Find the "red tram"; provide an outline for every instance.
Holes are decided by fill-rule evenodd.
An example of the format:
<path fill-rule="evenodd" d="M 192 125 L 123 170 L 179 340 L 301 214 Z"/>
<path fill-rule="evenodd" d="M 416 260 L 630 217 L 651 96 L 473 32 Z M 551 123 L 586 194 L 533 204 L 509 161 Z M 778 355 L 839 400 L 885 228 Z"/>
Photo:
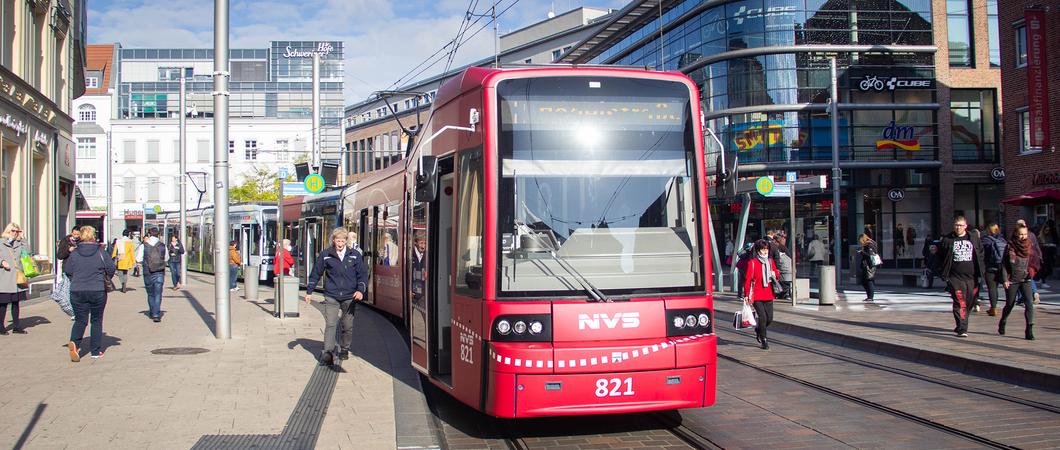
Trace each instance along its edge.
<path fill-rule="evenodd" d="M 409 157 L 343 190 L 339 213 L 345 226 L 357 231 L 373 275 L 367 303 L 404 319 L 410 333 L 412 365 L 448 394 L 490 415 L 505 418 L 631 412 L 710 406 L 715 400 L 716 351 L 705 215 L 707 206 L 699 94 L 693 82 L 681 74 L 620 69 L 559 67 L 508 69 L 471 68 L 441 87 L 429 119 L 421 128 Z"/>

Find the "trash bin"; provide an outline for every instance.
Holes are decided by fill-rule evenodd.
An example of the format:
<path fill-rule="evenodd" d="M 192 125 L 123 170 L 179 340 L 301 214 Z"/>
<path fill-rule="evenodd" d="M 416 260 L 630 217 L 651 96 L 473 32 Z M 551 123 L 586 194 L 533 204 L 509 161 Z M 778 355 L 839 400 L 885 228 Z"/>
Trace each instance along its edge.
<path fill-rule="evenodd" d="M 277 293 L 282 289 L 283 293 L 282 302 L 276 307 L 283 311 L 283 317 L 299 317 L 299 306 L 302 300 L 299 296 L 299 280 L 297 276 L 281 276 L 277 282 Z"/>
<path fill-rule="evenodd" d="M 819 284 L 819 305 L 834 305 L 836 297 L 836 275 L 835 266 L 829 265 L 825 265 L 820 267 Z"/>
<path fill-rule="evenodd" d="M 243 272 L 245 293 L 244 294 L 246 300 L 254 301 L 258 300 L 259 270 L 259 266 L 254 265 L 243 266 Z"/>

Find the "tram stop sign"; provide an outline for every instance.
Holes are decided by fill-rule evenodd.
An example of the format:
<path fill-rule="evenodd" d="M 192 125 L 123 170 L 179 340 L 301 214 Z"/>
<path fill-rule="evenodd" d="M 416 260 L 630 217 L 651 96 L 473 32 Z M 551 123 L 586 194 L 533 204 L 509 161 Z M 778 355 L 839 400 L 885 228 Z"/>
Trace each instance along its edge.
<path fill-rule="evenodd" d="M 774 187 L 774 183 L 772 179 L 768 177 L 761 177 L 756 180 L 755 186 L 758 193 L 764 196 L 768 196 L 773 191 Z"/>
<path fill-rule="evenodd" d="M 305 178 L 304 183 L 307 192 L 314 194 L 318 194 L 324 190 L 325 184 L 324 178 L 320 174 L 314 173 L 315 174 L 310 174 Z"/>

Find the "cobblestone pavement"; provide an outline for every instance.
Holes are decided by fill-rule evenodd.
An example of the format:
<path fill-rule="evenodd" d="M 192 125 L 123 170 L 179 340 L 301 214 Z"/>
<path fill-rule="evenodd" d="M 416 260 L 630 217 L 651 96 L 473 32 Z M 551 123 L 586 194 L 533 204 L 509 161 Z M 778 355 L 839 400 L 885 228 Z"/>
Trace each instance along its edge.
<path fill-rule="evenodd" d="M 259 302 L 246 301 L 241 291 L 232 295 L 232 340 L 216 340 L 212 333 L 214 305 L 212 278 L 192 275 L 191 289 L 177 292 L 166 289 L 163 300 L 164 319 L 155 324 L 145 316 L 146 301 L 141 278 L 131 278 L 132 292 L 110 294 L 105 315 L 105 356 L 97 361 L 86 357 L 79 363 L 72 363 L 61 346 L 67 342 L 71 321 L 50 301 L 24 305 L 22 312 L 29 334 L 0 336 L 0 355 L 5 369 L 0 373 L 0 441 L 18 447 L 48 449 L 73 448 L 96 449 L 190 448 L 205 436 L 246 434 L 281 436 L 317 367 L 315 357 L 321 347 L 323 318 L 316 310 L 303 304 L 301 318 L 278 320 L 269 314 L 271 290 L 263 287 Z M 344 362 L 319 427 L 316 445 L 321 448 L 395 448 L 395 422 L 392 378 L 385 371 L 357 356 Z M 165 348 L 196 348 L 207 352 L 184 355 L 156 355 L 151 351 Z M 371 342 L 376 337 L 363 334 L 368 327 L 361 327 L 356 342 Z"/>

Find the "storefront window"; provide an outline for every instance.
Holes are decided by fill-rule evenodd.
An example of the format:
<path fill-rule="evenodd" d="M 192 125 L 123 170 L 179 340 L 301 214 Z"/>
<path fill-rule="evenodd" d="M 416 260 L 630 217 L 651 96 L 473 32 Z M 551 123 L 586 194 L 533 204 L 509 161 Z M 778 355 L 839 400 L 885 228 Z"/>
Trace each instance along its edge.
<path fill-rule="evenodd" d="M 948 29 L 949 59 L 950 66 L 959 67 L 972 67 L 974 51 L 971 38 L 971 20 L 969 4 L 969 0 L 946 0 L 946 7 Z"/>
<path fill-rule="evenodd" d="M 965 216 L 970 226 L 982 229 L 992 223 L 1002 223 L 999 206 L 1003 195 L 1004 186 L 1000 184 L 954 184 L 954 216 L 961 215 Z"/>
<path fill-rule="evenodd" d="M 995 91 L 987 89 L 982 90 L 972 89 L 953 89 L 951 93 L 951 103 L 953 158 L 954 162 L 997 162 L 998 154 L 994 131 L 997 121 L 995 112 L 996 104 L 994 99 Z"/>

